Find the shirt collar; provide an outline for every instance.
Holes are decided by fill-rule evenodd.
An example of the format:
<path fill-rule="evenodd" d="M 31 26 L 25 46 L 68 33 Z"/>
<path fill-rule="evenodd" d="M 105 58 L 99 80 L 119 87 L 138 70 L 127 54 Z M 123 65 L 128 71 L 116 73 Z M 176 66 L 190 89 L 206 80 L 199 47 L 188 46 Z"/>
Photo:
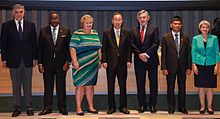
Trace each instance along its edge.
<path fill-rule="evenodd" d="M 114 31 L 116 32 L 118 30 L 120 33 L 121 29 L 122 28 L 116 29 L 115 27 L 113 27 Z"/>
<path fill-rule="evenodd" d="M 17 25 L 19 21 L 15 19 L 14 18 L 16 25 Z M 20 21 L 22 26 L 23 23 L 23 19 Z"/>
<path fill-rule="evenodd" d="M 59 24 L 54 28 L 56 28 L 56 32 L 59 28 Z M 51 25 L 50 24 L 51 31 L 52 31 L 54 27 Z"/>
<path fill-rule="evenodd" d="M 142 25 L 140 25 L 140 32 L 142 29 Z M 143 26 L 146 26 L 144 28 L 146 29 L 148 25 L 147 24 Z"/>
<path fill-rule="evenodd" d="M 180 32 L 177 32 L 177 33 L 173 31 L 171 31 L 173 36 L 175 36 L 175 34 L 178 34 L 178 38 L 180 36 Z"/>

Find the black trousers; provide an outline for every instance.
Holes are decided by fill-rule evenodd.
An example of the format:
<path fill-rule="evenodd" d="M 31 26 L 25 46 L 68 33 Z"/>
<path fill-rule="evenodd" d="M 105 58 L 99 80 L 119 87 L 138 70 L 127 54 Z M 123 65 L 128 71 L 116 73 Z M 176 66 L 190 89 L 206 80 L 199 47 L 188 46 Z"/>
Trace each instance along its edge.
<path fill-rule="evenodd" d="M 171 108 L 175 109 L 175 104 L 176 104 L 175 100 L 175 96 L 174 92 L 176 79 L 177 79 L 178 89 L 178 107 L 181 108 L 185 108 L 186 104 L 186 71 L 181 71 L 180 65 L 179 67 L 178 65 L 178 69 L 176 73 L 169 73 L 168 71 L 168 74 L 166 78 L 167 78 L 167 97 L 168 107 Z"/>
<path fill-rule="evenodd" d="M 63 67 L 58 67 L 53 66 L 49 67 L 44 67 L 44 71 L 45 71 L 43 75 L 44 81 L 44 108 L 51 109 L 53 104 L 53 97 L 54 83 L 56 83 L 56 87 L 57 101 L 58 108 L 59 110 L 66 109 L 66 77 L 66 71 L 63 71 Z"/>
<path fill-rule="evenodd" d="M 119 109 L 124 108 L 122 107 L 127 107 L 127 94 L 126 87 L 127 71 L 127 62 L 125 66 L 121 64 L 120 65 L 119 61 L 115 69 L 114 70 L 110 69 L 107 68 L 106 73 L 107 71 L 107 79 L 108 85 L 107 83 L 108 89 L 108 104 L 109 108 L 111 108 L 116 109 L 115 100 L 115 95 L 114 97 L 115 89 L 115 84 L 116 76 L 117 76 L 120 92 L 120 104 Z"/>
<path fill-rule="evenodd" d="M 136 59 L 134 62 L 135 73 L 137 85 L 138 100 L 139 106 L 147 106 L 147 104 L 149 105 L 150 106 L 156 106 L 158 91 L 158 65 L 153 65 L 147 66 L 147 63 L 144 62 L 137 58 Z M 148 74 L 149 84 L 150 94 L 148 102 L 149 103 L 147 103 L 146 98 L 146 92 L 145 88 L 146 82 L 146 73 L 148 70 Z"/>

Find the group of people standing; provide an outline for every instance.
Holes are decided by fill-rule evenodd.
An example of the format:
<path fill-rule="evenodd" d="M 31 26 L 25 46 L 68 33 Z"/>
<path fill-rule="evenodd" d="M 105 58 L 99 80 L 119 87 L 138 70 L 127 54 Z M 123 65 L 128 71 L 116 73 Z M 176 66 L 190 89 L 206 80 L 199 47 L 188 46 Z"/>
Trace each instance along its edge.
<path fill-rule="evenodd" d="M 28 116 L 34 115 L 32 106 L 31 91 L 32 68 L 36 66 L 38 60 L 38 68 L 40 73 L 43 73 L 44 87 L 44 109 L 37 115 L 44 115 L 52 113 L 54 81 L 56 86 L 58 112 L 64 115 L 68 115 L 66 107 L 66 84 L 65 77 L 71 63 L 73 67 L 72 72 L 73 83 L 76 88 L 75 92 L 76 104 L 76 114 L 81 116 L 85 115 L 82 109 L 82 101 L 85 94 L 88 104 L 88 113 L 98 114 L 98 110 L 94 108 L 94 87 L 97 83 L 98 71 L 101 67 L 106 68 L 108 93 L 108 107 L 107 114 L 112 114 L 116 112 L 116 107 L 114 95 L 115 89 L 115 82 L 117 76 L 120 92 L 120 99 L 119 112 L 126 114 L 131 114 L 127 107 L 127 93 L 126 89 L 127 69 L 131 67 L 132 59 L 132 52 L 134 55 L 134 68 L 137 86 L 137 94 L 139 107 L 138 112 L 142 113 L 149 109 L 152 114 L 157 112 L 156 106 L 158 91 L 158 70 L 159 60 L 157 52 L 160 44 L 159 33 L 158 27 L 149 23 L 150 16 L 146 10 L 140 10 L 137 14 L 138 25 L 129 31 L 122 27 L 123 23 L 123 16 L 117 11 L 112 18 L 112 27 L 103 31 L 103 39 L 100 41 L 97 31 L 93 29 L 94 21 L 92 15 L 83 15 L 81 18 L 81 29 L 74 32 L 72 37 L 69 28 L 60 25 L 60 18 L 58 12 L 52 10 L 49 15 L 49 25 L 40 29 L 39 39 L 37 39 L 35 24 L 24 19 L 25 10 L 23 5 L 17 4 L 13 6 L 13 17 L 14 19 L 2 24 L 1 37 L 1 55 L 3 63 L 3 67 L 9 67 L 13 90 L 13 100 L 14 110 L 12 117 L 20 116 L 21 112 L 21 86 L 23 89 L 25 100 L 26 112 Z M 212 108 L 213 88 L 217 88 L 217 77 L 219 57 L 218 37 L 210 34 L 210 23 L 205 20 L 200 21 L 198 29 L 201 33 L 193 38 L 191 43 L 188 36 L 181 31 L 183 22 L 179 16 L 176 16 L 171 19 L 170 26 L 170 32 L 164 35 L 161 44 L 161 69 L 167 80 L 167 91 L 168 113 L 173 114 L 175 110 L 175 98 L 174 91 L 176 78 L 177 79 L 179 92 L 178 97 L 178 111 L 184 114 L 188 114 L 186 107 L 186 76 L 190 74 L 193 67 L 195 86 L 199 88 L 200 108 L 200 113 L 204 114 L 206 109 L 204 103 L 206 93 L 207 100 L 207 110 L 209 114 L 215 114 Z M 145 89 L 146 81 L 146 75 L 148 73 L 150 92 L 149 100 L 147 102 Z"/>

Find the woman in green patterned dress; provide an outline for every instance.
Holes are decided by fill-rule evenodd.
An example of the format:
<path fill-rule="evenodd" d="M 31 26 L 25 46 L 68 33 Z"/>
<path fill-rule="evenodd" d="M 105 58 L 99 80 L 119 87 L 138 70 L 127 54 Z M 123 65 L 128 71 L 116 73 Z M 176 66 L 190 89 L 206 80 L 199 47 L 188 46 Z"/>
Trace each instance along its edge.
<path fill-rule="evenodd" d="M 93 25 L 93 17 L 89 15 L 83 15 L 81 19 L 81 23 L 82 29 L 75 31 L 70 41 L 70 53 L 72 61 L 73 68 L 72 72 L 72 76 L 74 83 L 76 87 L 75 95 L 76 97 L 76 114 L 81 116 L 85 115 L 81 107 L 82 100 L 85 93 L 88 103 L 88 112 L 91 113 L 96 114 L 99 112 L 95 109 L 94 108 L 93 104 L 94 90 L 94 85 L 96 85 L 98 73 L 98 70 L 101 66 L 100 57 L 101 59 L 101 49 L 100 51 L 101 46 L 100 39 L 97 32 L 96 31 L 92 29 Z"/>

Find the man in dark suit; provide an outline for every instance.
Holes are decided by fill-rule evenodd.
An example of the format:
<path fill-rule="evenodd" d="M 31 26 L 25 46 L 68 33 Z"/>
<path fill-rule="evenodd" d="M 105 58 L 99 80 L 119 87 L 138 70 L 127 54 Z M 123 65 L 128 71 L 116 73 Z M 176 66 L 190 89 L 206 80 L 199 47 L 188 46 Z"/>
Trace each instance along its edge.
<path fill-rule="evenodd" d="M 56 79 L 56 83 L 57 103 L 59 112 L 64 115 L 68 115 L 68 113 L 66 109 L 66 80 L 65 82 L 67 70 L 69 69 L 70 56 L 69 49 L 69 44 L 71 36 L 70 31 L 69 29 L 59 25 L 59 19 L 60 19 L 58 14 L 56 11 L 52 11 L 49 16 L 49 25 L 45 27 L 41 28 L 39 37 L 38 46 L 38 52 L 39 72 L 43 73 L 44 85 L 44 107 L 43 111 L 38 114 L 41 115 L 45 115 L 51 113 L 52 113 L 53 97 L 54 82 Z"/>
<path fill-rule="evenodd" d="M 123 20 L 122 15 L 118 12 L 113 15 L 112 22 L 113 26 L 103 32 L 102 49 L 102 60 L 103 66 L 106 70 L 107 75 L 108 95 L 108 102 L 109 108 L 107 112 L 107 114 L 111 114 L 115 112 L 116 112 L 116 108 L 114 96 L 115 86 L 115 81 L 116 75 L 118 80 L 120 91 L 120 104 L 119 108 L 120 112 L 124 113 L 125 114 L 130 114 L 130 113 L 127 108 L 127 97 L 126 86 L 127 72 L 127 68 L 130 68 L 131 64 L 131 50 L 129 33 L 126 29 L 122 28 Z"/>
<path fill-rule="evenodd" d="M 179 92 L 178 97 L 178 102 L 179 112 L 181 112 L 184 114 L 188 114 L 188 112 L 186 108 L 186 73 L 188 76 L 191 72 L 192 65 L 191 62 L 191 49 L 189 37 L 181 32 L 182 25 L 182 21 L 180 17 L 178 16 L 174 16 L 170 24 L 171 32 L 167 33 L 163 36 L 163 38 L 161 46 L 162 47 L 161 52 L 161 68 L 163 75 L 165 75 L 167 79 L 167 97 L 169 110 L 168 111 L 169 114 L 173 114 L 175 109 L 175 96 L 174 92 L 175 86 L 176 76 L 177 78 L 178 88 Z"/>
<path fill-rule="evenodd" d="M 137 88 L 138 98 L 139 108 L 138 112 L 141 113 L 145 112 L 148 104 L 149 108 L 149 109 L 151 113 L 156 113 L 156 107 L 155 109 L 157 99 L 158 89 L 158 69 L 159 61 L 157 52 L 159 45 L 159 33 L 158 28 L 154 25 L 148 23 L 150 17 L 147 11 L 143 10 L 142 10 L 137 13 L 137 18 L 139 25 L 131 30 L 131 42 L 132 50 L 134 54 L 134 65 L 136 78 Z M 146 71 L 148 71 L 149 84 L 150 94 L 149 100 L 147 105 L 146 96 L 145 86 L 146 82 Z"/>
<path fill-rule="evenodd" d="M 214 26 L 211 30 L 211 34 L 216 35 L 218 39 L 218 43 L 220 47 L 220 17 L 218 17 L 214 19 Z M 219 46 L 219 50 L 220 52 L 220 48 Z"/>
<path fill-rule="evenodd" d="M 23 87 L 24 97 L 25 97 L 26 111 L 27 115 L 30 116 L 34 115 L 33 109 L 32 106 L 32 68 L 36 65 L 37 55 L 37 38 L 35 24 L 24 19 L 25 7 L 19 4 L 15 4 L 13 7 L 13 20 L 11 20 L 5 23 L 3 23 L 1 31 L 1 56 L 3 63 L 3 67 L 8 67 L 10 71 L 11 81 L 12 81 L 13 93 L 13 98 L 14 112 L 12 113 L 12 117 L 15 117 L 20 115 L 21 111 L 21 86 Z"/>

